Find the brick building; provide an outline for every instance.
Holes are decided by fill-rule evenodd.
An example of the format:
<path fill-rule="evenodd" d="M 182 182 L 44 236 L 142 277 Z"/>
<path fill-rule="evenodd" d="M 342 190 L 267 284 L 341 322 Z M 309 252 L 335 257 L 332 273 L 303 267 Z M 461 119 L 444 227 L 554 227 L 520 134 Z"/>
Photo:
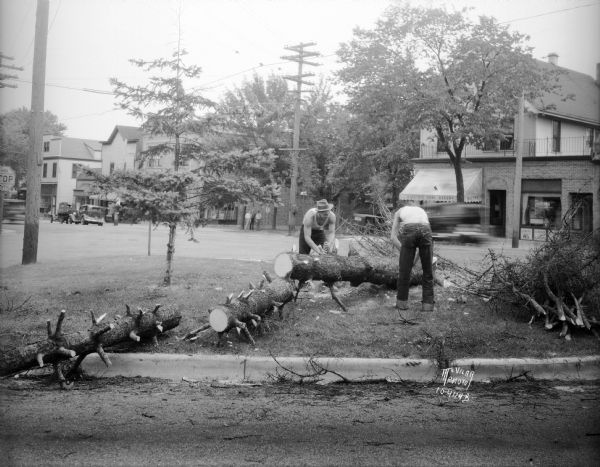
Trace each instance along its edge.
<path fill-rule="evenodd" d="M 513 142 L 519 135 L 507 134 L 502 141 L 492 141 L 482 147 L 467 146 L 463 154 L 463 170 L 465 190 L 465 202 L 480 203 L 484 217 L 484 224 L 496 235 L 510 238 L 515 222 L 519 222 L 520 239 L 546 240 L 547 230 L 558 227 L 567 210 L 578 206 L 570 224 L 573 230 L 584 232 L 600 229 L 600 64 L 597 64 L 597 79 L 565 68 L 560 78 L 563 95 L 572 95 L 573 99 L 562 100 L 558 95 L 543 96 L 544 106 L 539 103 L 525 103 L 523 145 L 521 193 L 520 198 L 515 200 L 516 155 Z M 401 199 L 416 201 L 424 204 L 456 201 L 456 185 L 454 171 L 447 154 L 438 147 L 435 136 L 431 132 L 421 131 L 421 156 L 414 160 L 415 176 L 402 193 Z M 519 218 L 514 220 L 513 207 L 515 202 L 519 203 Z M 557 66 L 555 55 L 551 54 L 549 66 Z"/>

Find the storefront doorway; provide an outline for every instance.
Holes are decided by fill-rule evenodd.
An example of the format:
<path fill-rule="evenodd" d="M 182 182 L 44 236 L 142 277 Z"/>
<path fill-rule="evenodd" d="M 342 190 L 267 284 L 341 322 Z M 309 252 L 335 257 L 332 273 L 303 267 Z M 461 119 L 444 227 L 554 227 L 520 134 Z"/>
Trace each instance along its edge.
<path fill-rule="evenodd" d="M 501 237 L 506 237 L 506 190 L 489 190 L 489 215 L 490 235 Z"/>

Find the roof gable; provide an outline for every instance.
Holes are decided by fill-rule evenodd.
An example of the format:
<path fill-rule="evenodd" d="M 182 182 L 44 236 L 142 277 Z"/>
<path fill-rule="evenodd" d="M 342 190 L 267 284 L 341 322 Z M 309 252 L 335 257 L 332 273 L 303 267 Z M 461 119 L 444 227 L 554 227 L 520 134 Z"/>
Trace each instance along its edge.
<path fill-rule="evenodd" d="M 560 117 L 582 121 L 595 125 L 600 125 L 600 87 L 591 76 L 544 62 L 540 62 L 541 66 L 546 67 L 559 68 L 561 72 L 558 78 L 559 83 L 561 87 L 559 94 L 549 93 L 545 95 L 535 103 L 535 107 L 542 113 L 552 116 Z"/>
<path fill-rule="evenodd" d="M 99 159 L 94 154 L 101 151 L 101 145 L 100 141 L 67 137 L 57 137 L 53 140 L 60 140 L 60 153 L 53 155 L 53 157 L 69 159 L 88 160 L 93 160 L 98 161 Z"/>
<path fill-rule="evenodd" d="M 108 140 L 101 143 L 104 144 L 111 144 L 118 133 L 120 133 L 127 142 L 137 142 L 141 139 L 142 133 L 141 128 L 131 126 L 117 125 L 113 130 Z"/>

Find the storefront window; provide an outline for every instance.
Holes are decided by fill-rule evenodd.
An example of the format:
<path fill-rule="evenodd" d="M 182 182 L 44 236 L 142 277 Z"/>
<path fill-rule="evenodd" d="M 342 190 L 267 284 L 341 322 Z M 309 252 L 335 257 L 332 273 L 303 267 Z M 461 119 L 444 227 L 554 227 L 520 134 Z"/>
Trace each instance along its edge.
<path fill-rule="evenodd" d="M 550 229 L 556 229 L 560 227 L 561 219 L 561 198 L 555 194 L 541 194 L 537 193 L 533 194 L 524 193 L 522 199 L 522 226 Z"/>

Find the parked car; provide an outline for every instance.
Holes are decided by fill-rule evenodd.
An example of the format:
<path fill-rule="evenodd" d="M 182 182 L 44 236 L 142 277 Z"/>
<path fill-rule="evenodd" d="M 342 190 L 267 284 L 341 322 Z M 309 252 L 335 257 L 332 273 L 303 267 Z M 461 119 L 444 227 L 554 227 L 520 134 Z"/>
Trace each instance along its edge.
<path fill-rule="evenodd" d="M 118 221 L 128 223 L 134 224 L 138 223 L 140 218 L 142 217 L 139 212 L 135 209 L 124 204 L 120 205 Z M 114 223 L 114 211 L 115 213 L 114 205 L 104 208 L 105 210 L 104 221 L 107 223 Z"/>
<path fill-rule="evenodd" d="M 81 206 L 79 210 L 79 217 L 80 221 L 83 225 L 94 224 L 100 226 L 104 225 L 104 220 L 106 208 L 101 206 L 91 205 L 86 204 Z"/>
<path fill-rule="evenodd" d="M 50 222 L 58 221 L 57 222 L 70 224 L 74 223 L 78 224 L 80 221 L 79 217 L 76 211 L 72 209 L 71 204 L 65 202 L 61 202 L 58 208 L 56 216 L 50 216 Z"/>

